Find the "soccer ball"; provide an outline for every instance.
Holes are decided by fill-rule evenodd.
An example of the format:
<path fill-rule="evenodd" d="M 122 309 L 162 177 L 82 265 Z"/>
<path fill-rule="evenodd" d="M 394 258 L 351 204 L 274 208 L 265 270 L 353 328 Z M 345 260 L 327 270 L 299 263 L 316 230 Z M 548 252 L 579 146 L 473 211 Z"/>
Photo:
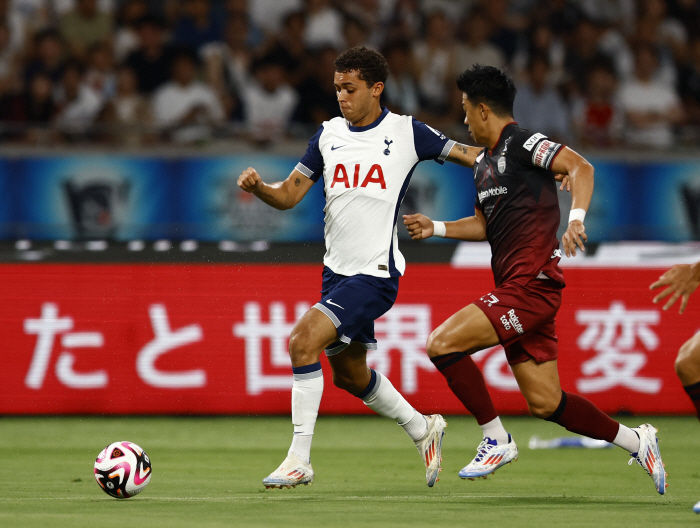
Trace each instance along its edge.
<path fill-rule="evenodd" d="M 98 455 L 94 465 L 94 476 L 99 486 L 110 496 L 122 499 L 129 498 L 140 493 L 150 481 L 152 470 L 150 459 L 143 449 L 133 442 L 121 441 L 112 443 L 103 449 Z"/>

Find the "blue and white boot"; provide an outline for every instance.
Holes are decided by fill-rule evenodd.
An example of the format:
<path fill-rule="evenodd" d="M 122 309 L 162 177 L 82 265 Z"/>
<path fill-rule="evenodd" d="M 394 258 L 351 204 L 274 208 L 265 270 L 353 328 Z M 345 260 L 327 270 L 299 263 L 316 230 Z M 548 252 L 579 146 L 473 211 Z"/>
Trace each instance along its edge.
<path fill-rule="evenodd" d="M 477 478 L 482 478 L 486 479 L 488 475 L 493 474 L 497 469 L 518 459 L 518 448 L 510 434 L 508 434 L 508 444 L 499 444 L 494 440 L 487 437 L 479 444 L 475 458 L 459 472 L 459 478 L 473 480 Z"/>

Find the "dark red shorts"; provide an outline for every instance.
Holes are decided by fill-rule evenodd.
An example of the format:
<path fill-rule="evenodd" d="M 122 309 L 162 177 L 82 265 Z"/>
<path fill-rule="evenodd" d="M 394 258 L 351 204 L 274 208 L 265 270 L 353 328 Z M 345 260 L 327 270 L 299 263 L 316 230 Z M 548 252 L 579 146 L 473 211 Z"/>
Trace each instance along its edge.
<path fill-rule="evenodd" d="M 508 363 L 513 365 L 533 359 L 538 363 L 554 360 L 558 357 L 558 341 L 555 330 L 555 318 L 562 301 L 562 293 L 558 283 L 550 280 L 533 279 L 525 285 L 509 284 L 502 285 L 473 303 L 484 312 L 492 324 L 498 335 L 500 344 L 504 347 Z"/>

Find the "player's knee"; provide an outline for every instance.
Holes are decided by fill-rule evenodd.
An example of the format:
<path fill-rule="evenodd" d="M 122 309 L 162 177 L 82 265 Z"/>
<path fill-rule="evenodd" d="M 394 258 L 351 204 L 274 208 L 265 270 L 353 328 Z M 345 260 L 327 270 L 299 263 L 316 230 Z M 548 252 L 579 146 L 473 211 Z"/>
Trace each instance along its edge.
<path fill-rule="evenodd" d="M 560 402 L 551 398 L 541 397 L 529 398 L 527 402 L 529 411 L 532 416 L 542 419 L 549 418 L 556 410 Z"/>
<path fill-rule="evenodd" d="M 700 378 L 700 339 L 695 338 L 686 342 L 680 349 L 675 361 L 675 370 L 682 383 L 686 385 L 694 383 Z"/>
<path fill-rule="evenodd" d="M 333 371 L 333 382 L 335 386 L 350 393 L 350 394 L 355 395 L 359 394 L 365 388 L 360 386 L 352 375 L 348 373 L 342 372 L 337 372 Z"/>
<path fill-rule="evenodd" d="M 448 342 L 445 337 L 444 333 L 440 332 L 439 328 L 433 331 L 430 335 L 426 345 L 426 349 L 427 355 L 431 358 L 437 357 L 452 352 Z"/>
<path fill-rule="evenodd" d="M 313 350 L 311 350 L 311 339 L 307 332 L 301 331 L 293 331 L 289 339 L 289 353 L 293 363 L 303 360 L 309 361 L 313 361 Z"/>

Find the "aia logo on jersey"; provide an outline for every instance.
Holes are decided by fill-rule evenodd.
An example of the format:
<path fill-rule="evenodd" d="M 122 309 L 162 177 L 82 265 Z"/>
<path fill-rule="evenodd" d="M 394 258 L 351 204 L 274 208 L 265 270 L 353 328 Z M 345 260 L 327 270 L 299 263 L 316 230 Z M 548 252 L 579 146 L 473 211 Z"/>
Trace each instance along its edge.
<path fill-rule="evenodd" d="M 348 175 L 348 171 L 344 164 L 337 164 L 334 173 L 333 179 L 330 187 L 333 188 L 336 183 L 344 185 L 346 189 L 350 188 L 365 187 L 372 183 L 380 185 L 382 189 L 386 189 L 386 184 L 381 166 L 377 164 L 372 165 L 360 184 L 360 164 L 355 164 L 352 180 L 351 182 Z"/>

